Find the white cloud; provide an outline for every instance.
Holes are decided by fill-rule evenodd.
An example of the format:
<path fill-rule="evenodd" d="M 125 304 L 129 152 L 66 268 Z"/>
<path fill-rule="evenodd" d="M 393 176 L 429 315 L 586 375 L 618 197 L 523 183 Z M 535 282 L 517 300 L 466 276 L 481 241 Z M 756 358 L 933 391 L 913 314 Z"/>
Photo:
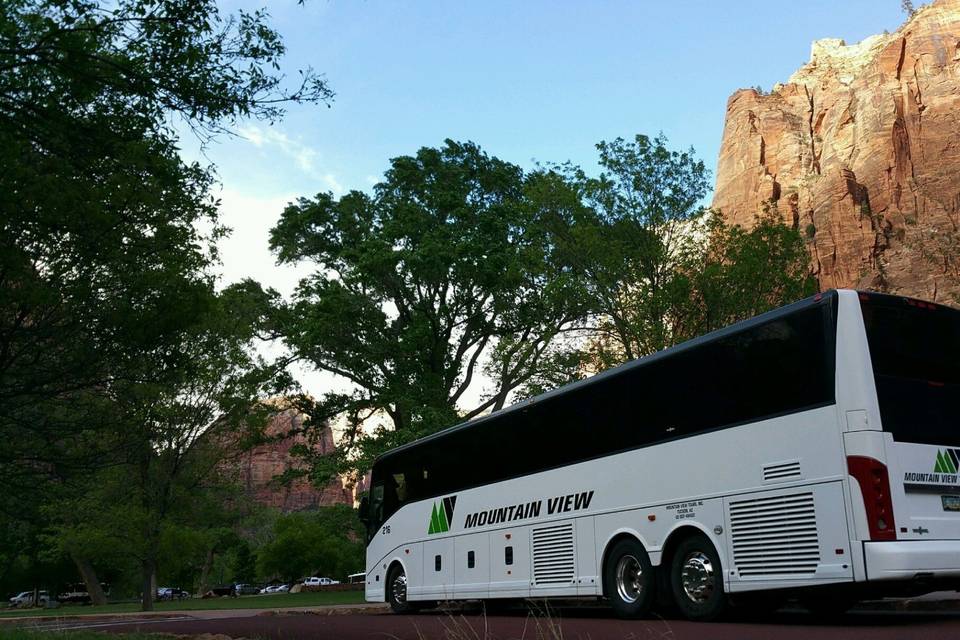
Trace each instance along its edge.
<path fill-rule="evenodd" d="M 252 124 L 241 127 L 238 132 L 257 148 L 276 148 L 284 155 L 293 160 L 298 169 L 311 177 L 319 180 L 331 191 L 337 196 L 343 195 L 345 190 L 334 174 L 328 171 L 324 172 L 317 167 L 317 162 L 320 158 L 320 153 L 312 147 L 298 140 L 292 138 L 282 131 L 273 127 L 262 127 Z"/>
<path fill-rule="evenodd" d="M 342 195 L 347 192 L 332 173 L 327 173 L 319 177 L 322 181 L 333 194 L 337 196 Z"/>

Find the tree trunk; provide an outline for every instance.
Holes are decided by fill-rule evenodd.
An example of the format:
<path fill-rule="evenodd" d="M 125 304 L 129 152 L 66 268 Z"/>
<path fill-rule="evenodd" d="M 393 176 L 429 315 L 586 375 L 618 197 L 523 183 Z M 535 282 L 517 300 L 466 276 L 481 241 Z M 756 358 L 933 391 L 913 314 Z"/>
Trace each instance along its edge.
<path fill-rule="evenodd" d="M 88 594 L 93 605 L 106 605 L 107 599 L 99 581 L 96 573 L 91 563 L 85 558 L 76 553 L 71 552 L 70 555 L 76 566 L 86 586 Z"/>
<path fill-rule="evenodd" d="M 209 591 L 209 577 L 215 557 L 215 549 L 211 546 L 207 551 L 206 557 L 202 566 L 199 584 L 199 588 L 198 592 L 201 597 Z"/>
<path fill-rule="evenodd" d="M 142 584 L 141 611 L 153 611 L 154 600 L 156 592 L 155 581 L 155 562 L 153 558 L 143 559 L 142 566 Z"/>

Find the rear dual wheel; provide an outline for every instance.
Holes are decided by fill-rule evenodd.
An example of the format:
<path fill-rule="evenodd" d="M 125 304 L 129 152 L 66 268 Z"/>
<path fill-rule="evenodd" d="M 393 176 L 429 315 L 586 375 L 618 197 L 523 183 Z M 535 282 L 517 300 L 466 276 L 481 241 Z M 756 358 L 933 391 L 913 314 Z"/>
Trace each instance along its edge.
<path fill-rule="evenodd" d="M 654 571 L 643 545 L 635 539 L 631 538 L 617 542 L 608 555 L 604 567 L 604 588 L 614 610 L 618 617 L 631 619 L 645 616 L 649 613 L 654 601 L 655 593 L 655 580 Z"/>
<path fill-rule="evenodd" d="M 718 619 L 730 605 L 724 589 L 722 569 L 718 553 L 710 540 L 702 534 L 696 534 L 682 540 L 672 557 L 670 580 L 673 599 L 680 612 L 685 618 L 695 621 L 708 621 Z"/>

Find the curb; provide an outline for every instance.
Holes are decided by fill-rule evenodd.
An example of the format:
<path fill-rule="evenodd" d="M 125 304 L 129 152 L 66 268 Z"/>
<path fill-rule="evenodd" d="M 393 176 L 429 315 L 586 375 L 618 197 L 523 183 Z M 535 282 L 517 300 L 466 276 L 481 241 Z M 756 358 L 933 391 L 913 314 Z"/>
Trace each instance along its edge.
<path fill-rule="evenodd" d="M 186 617 L 201 619 L 220 612 L 239 614 L 247 612 L 252 616 L 274 616 L 315 615 L 322 616 L 383 613 L 389 610 L 389 606 L 385 604 L 347 604 L 339 605 L 266 609 L 258 608 L 202 609 L 159 612 L 133 612 L 109 614 L 98 614 L 93 612 L 86 614 L 73 614 L 65 616 L 48 615 L 44 616 L 31 616 L 0 618 L 0 629 L 5 625 L 20 626 L 31 624 L 39 624 L 52 625 L 87 621 L 118 622 L 145 620 L 182 619 Z"/>

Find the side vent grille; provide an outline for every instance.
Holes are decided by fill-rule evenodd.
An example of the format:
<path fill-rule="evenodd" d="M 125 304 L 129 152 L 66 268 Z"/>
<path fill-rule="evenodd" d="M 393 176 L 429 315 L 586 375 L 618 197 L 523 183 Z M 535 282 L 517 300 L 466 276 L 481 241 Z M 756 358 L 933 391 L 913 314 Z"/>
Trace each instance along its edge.
<path fill-rule="evenodd" d="M 820 560 L 819 543 L 813 494 L 809 492 L 730 502 L 731 537 L 735 564 L 741 577 L 779 575 L 785 574 L 798 575 L 815 573 Z"/>
<path fill-rule="evenodd" d="M 774 482 L 800 478 L 802 477 L 799 460 L 793 460 L 784 462 L 771 463 L 763 465 L 763 482 Z"/>
<path fill-rule="evenodd" d="M 572 523 L 533 529 L 532 534 L 533 577 L 535 586 L 552 586 L 567 585 L 574 582 L 576 573 L 575 558 L 574 527 Z"/>

